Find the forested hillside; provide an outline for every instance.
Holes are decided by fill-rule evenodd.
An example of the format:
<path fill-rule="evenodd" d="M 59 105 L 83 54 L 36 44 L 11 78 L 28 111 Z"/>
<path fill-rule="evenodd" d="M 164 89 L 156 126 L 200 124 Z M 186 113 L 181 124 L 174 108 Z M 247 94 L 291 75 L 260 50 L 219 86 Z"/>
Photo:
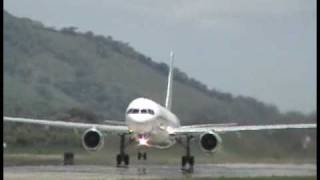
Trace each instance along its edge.
<path fill-rule="evenodd" d="M 4 11 L 4 59 L 4 114 L 8 116 L 16 116 L 74 121 L 83 121 L 98 122 L 105 119 L 124 119 L 124 114 L 126 107 L 130 101 L 139 96 L 147 97 L 164 104 L 168 68 L 167 64 L 157 62 L 137 51 L 127 43 L 114 40 L 111 36 L 106 37 L 89 32 L 81 33 L 76 31 L 76 27 L 67 27 L 59 30 L 47 27 L 40 23 L 26 18 L 17 18 Z M 202 83 L 190 77 L 181 70 L 175 69 L 173 96 L 173 110 L 181 120 L 182 124 L 234 122 L 241 124 L 267 124 L 281 122 L 316 122 L 316 113 L 307 115 L 297 112 L 280 113 L 276 106 L 264 103 L 250 97 L 239 96 L 235 97 L 229 93 L 221 92 L 214 89 L 209 89 Z"/>
<path fill-rule="evenodd" d="M 168 66 L 163 63 L 158 63 L 136 51 L 126 43 L 113 40 L 111 36 L 107 37 L 96 35 L 91 32 L 83 33 L 77 33 L 73 27 L 56 30 L 44 27 L 41 23 L 24 18 L 16 18 L 4 11 L 4 111 L 5 115 L 49 118 L 56 118 L 68 114 L 72 114 L 82 111 L 87 114 L 95 115 L 97 119 L 123 119 L 125 109 L 128 103 L 133 99 L 140 96 L 151 98 L 161 103 L 164 101 Z M 280 114 L 275 106 L 262 103 L 253 98 L 240 96 L 235 98 L 230 94 L 208 89 L 205 85 L 194 79 L 190 78 L 180 70 L 176 68 L 174 89 L 173 110 L 180 118 L 184 124 L 210 122 L 266 123 L 275 122 L 285 118 L 294 121 L 295 116 L 302 121 L 310 119 L 314 114 L 309 117 L 299 113 Z"/>

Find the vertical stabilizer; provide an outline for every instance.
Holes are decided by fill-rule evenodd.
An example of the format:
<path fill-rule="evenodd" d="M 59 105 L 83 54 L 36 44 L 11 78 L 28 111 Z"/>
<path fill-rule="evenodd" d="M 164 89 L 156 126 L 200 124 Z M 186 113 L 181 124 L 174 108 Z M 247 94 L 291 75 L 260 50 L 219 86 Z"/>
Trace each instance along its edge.
<path fill-rule="evenodd" d="M 170 64 L 168 78 L 167 93 L 166 97 L 165 106 L 167 109 L 171 110 L 172 98 L 172 91 L 173 75 L 173 68 L 174 70 L 173 66 L 174 54 L 171 50 L 170 55 Z"/>

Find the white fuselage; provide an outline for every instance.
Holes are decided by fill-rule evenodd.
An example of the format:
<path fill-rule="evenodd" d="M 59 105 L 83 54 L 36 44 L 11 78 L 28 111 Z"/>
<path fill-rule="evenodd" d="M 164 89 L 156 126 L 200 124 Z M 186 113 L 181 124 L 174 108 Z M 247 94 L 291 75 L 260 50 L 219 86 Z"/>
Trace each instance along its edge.
<path fill-rule="evenodd" d="M 143 98 L 137 98 L 130 103 L 127 108 L 126 113 L 126 123 L 130 131 L 133 132 L 133 136 L 138 143 L 138 145 L 150 147 L 163 148 L 167 148 L 175 143 L 175 139 L 170 137 L 170 128 L 176 128 L 180 126 L 180 122 L 178 118 L 171 112 L 157 103 L 149 99 Z"/>

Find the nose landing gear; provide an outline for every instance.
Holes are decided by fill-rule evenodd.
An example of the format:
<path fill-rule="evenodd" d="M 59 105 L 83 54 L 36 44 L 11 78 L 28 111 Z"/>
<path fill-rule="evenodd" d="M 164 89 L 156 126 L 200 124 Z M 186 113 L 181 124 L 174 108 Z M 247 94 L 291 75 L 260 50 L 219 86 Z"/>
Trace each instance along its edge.
<path fill-rule="evenodd" d="M 144 159 L 142 160 L 147 160 L 147 154 L 145 151 L 144 153 L 138 152 L 137 157 L 138 160 Z"/>

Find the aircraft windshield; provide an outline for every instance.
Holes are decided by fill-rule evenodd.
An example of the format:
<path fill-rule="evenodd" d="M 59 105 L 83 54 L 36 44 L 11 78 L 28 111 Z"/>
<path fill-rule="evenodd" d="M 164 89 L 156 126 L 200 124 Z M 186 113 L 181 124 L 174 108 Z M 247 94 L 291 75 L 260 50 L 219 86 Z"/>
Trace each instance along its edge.
<path fill-rule="evenodd" d="M 127 114 L 140 114 L 138 113 L 143 114 L 149 114 L 154 115 L 155 114 L 153 110 L 151 109 L 129 109 L 127 112 Z"/>
<path fill-rule="evenodd" d="M 150 109 L 148 109 L 148 113 L 154 115 L 154 111 Z"/>

